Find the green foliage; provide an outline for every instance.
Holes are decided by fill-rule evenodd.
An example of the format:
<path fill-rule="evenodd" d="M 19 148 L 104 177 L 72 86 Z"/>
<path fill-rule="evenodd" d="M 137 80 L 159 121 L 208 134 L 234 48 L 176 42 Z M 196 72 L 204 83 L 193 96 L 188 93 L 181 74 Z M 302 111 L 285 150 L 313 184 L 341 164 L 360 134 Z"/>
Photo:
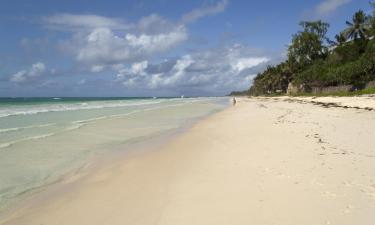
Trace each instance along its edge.
<path fill-rule="evenodd" d="M 325 62 L 322 60 L 317 60 L 310 66 L 306 69 L 297 74 L 296 73 L 294 78 L 295 83 L 300 84 L 304 84 L 306 83 L 310 85 L 308 86 L 316 86 L 320 87 L 324 85 L 324 83 L 329 82 L 330 79 L 323 75 L 321 74 L 326 74 L 328 69 Z"/>
<path fill-rule="evenodd" d="M 361 10 L 354 14 L 352 21 L 346 23 L 350 26 L 345 30 L 336 35 L 335 41 L 330 41 L 326 36 L 329 26 L 328 24 L 321 21 L 303 22 L 300 23 L 302 29 L 293 36 L 292 42 L 288 49 L 288 60 L 277 65 L 268 67 L 264 72 L 257 75 L 249 92 L 252 95 L 274 94 L 285 93 L 290 82 L 295 84 L 304 86 L 306 90 L 330 86 L 343 85 L 352 85 L 359 88 L 363 87 L 366 82 L 375 80 L 375 10 L 372 15 L 367 15 Z M 375 91 L 371 89 L 362 92 L 370 92 L 374 93 Z M 375 8 L 375 1 L 371 5 Z M 352 93 L 363 93 L 358 91 Z"/>
<path fill-rule="evenodd" d="M 229 94 L 229 96 L 245 96 L 249 94 L 249 91 L 247 90 L 243 91 L 234 91 Z"/>
<path fill-rule="evenodd" d="M 295 81 L 298 83 L 303 83 L 313 87 L 318 87 L 342 85 L 359 85 L 375 79 L 375 41 L 370 41 L 364 54 L 352 54 L 350 57 L 345 54 L 353 52 L 351 47 L 352 45 L 348 45 L 337 49 L 331 54 L 332 56 L 343 53 L 336 53 L 344 51 L 344 57 L 347 57 L 337 62 L 333 63 L 329 60 L 331 57 L 326 60 L 318 60 L 314 62 L 314 64 L 301 72 L 295 75 Z"/>
<path fill-rule="evenodd" d="M 338 59 L 337 63 L 344 63 L 352 61 L 358 59 L 360 55 L 361 50 L 361 46 L 357 43 L 352 42 L 348 42 L 338 46 L 334 49 L 330 55 L 329 54 L 328 60 L 330 60 L 334 57 L 337 57 Z"/>
<path fill-rule="evenodd" d="M 346 23 L 349 27 L 344 31 L 348 39 L 352 39 L 355 40 L 360 39 L 365 40 L 370 27 L 369 26 L 370 17 L 365 14 L 362 10 L 359 10 L 359 11 L 355 13 L 352 19 L 352 22 L 346 21 Z"/>
<path fill-rule="evenodd" d="M 335 35 L 335 40 L 333 41 L 328 38 L 327 37 L 327 42 L 332 46 L 340 46 L 346 43 L 348 40 L 345 33 L 343 32 L 338 33 L 340 34 Z"/>
<path fill-rule="evenodd" d="M 257 76 L 254 80 L 254 84 L 250 90 L 250 94 L 255 95 L 278 93 L 285 93 L 292 75 L 290 68 L 287 62 L 278 65 L 274 67 L 275 66 L 270 66 L 262 73 L 257 75 Z"/>
<path fill-rule="evenodd" d="M 320 40 L 322 40 L 326 38 L 326 35 L 328 31 L 329 25 L 329 24 L 324 22 L 320 20 L 317 21 L 304 21 L 300 22 L 300 25 L 303 29 L 302 33 L 303 32 L 309 33 L 317 35 Z"/>
<path fill-rule="evenodd" d="M 310 64 L 315 60 L 323 58 L 327 55 L 328 49 L 324 44 L 326 38 L 326 34 L 329 26 L 330 25 L 321 21 L 314 21 L 312 22 L 301 22 L 300 24 L 303 30 L 298 32 L 297 34 L 293 35 L 292 43 L 288 49 L 288 57 L 290 61 L 298 63 L 300 67 L 304 67 Z"/>

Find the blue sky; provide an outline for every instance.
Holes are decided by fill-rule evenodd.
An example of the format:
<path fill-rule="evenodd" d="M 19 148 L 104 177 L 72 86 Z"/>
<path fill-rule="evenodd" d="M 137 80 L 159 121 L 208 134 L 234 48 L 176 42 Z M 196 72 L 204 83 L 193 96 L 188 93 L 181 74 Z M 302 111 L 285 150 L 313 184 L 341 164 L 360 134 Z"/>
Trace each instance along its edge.
<path fill-rule="evenodd" d="M 233 90 L 247 89 L 255 75 L 263 70 L 267 65 L 279 62 L 285 57 L 286 47 L 290 41 L 292 34 L 297 32 L 299 21 L 321 19 L 330 23 L 329 35 L 332 37 L 345 28 L 345 20 L 350 20 L 355 11 L 362 9 L 370 13 L 370 8 L 367 0 L 296 0 L 286 1 L 272 0 L 256 1 L 234 0 L 195 0 L 189 1 L 165 0 L 143 1 L 101 0 L 61 1 L 39 0 L 3 0 L 0 10 L 0 96 L 175 96 L 183 95 L 196 96 L 224 95 Z"/>

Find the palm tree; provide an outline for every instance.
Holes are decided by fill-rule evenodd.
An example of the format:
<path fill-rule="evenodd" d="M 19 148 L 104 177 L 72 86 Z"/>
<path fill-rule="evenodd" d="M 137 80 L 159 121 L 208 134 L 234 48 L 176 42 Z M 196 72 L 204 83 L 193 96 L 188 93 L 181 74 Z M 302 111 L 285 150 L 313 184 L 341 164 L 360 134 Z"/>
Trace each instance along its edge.
<path fill-rule="evenodd" d="M 340 32 L 342 33 L 335 35 L 335 40 L 331 40 L 328 38 L 327 37 L 327 41 L 331 47 L 340 46 L 343 44 L 344 44 L 348 41 L 347 40 L 346 36 L 344 32 Z"/>
<path fill-rule="evenodd" d="M 369 32 L 369 36 L 375 36 L 375 2 L 370 2 L 370 4 L 373 9 L 372 15 L 370 16 L 369 17 L 369 28 L 370 26 Z"/>
<path fill-rule="evenodd" d="M 345 43 L 347 40 L 346 35 L 345 37 L 344 33 L 340 32 L 342 33 L 336 35 L 335 37 L 337 45 L 341 45 Z"/>
<path fill-rule="evenodd" d="M 368 20 L 368 16 L 361 10 L 359 10 L 359 11 L 355 13 L 353 17 L 352 22 L 346 21 L 346 23 L 349 27 L 345 30 L 345 35 L 347 39 L 352 39 L 356 40 L 360 38 L 361 39 L 366 39 L 366 34 L 369 28 Z"/>

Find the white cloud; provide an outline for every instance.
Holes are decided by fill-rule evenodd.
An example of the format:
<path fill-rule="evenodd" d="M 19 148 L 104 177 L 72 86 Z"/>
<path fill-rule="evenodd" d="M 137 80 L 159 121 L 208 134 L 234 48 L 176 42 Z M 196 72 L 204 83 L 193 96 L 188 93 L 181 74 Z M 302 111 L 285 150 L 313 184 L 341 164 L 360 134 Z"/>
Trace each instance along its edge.
<path fill-rule="evenodd" d="M 38 62 L 34 64 L 27 70 L 22 70 L 12 75 L 11 74 L 10 81 L 17 83 L 20 83 L 35 79 L 42 76 L 43 75 L 47 72 L 45 64 L 40 62 Z"/>
<path fill-rule="evenodd" d="M 185 27 L 181 25 L 166 33 L 162 33 L 153 35 L 147 35 L 143 34 L 138 36 L 132 34 L 128 34 L 124 37 L 129 44 L 129 46 L 134 47 L 143 52 L 150 54 L 164 51 L 187 39 L 187 35 Z"/>
<path fill-rule="evenodd" d="M 183 26 L 179 26 L 168 32 L 152 35 L 142 34 L 138 35 L 132 34 L 127 34 L 122 37 L 117 35 L 111 30 L 107 28 L 98 28 L 94 30 L 82 39 L 78 40 L 74 44 L 76 48 L 72 49 L 77 61 L 92 65 L 113 65 L 140 60 L 144 59 L 153 55 L 167 51 L 187 39 L 187 34 L 185 29 Z"/>
<path fill-rule="evenodd" d="M 145 75 L 145 70 L 148 66 L 148 61 L 143 61 L 141 62 L 132 64 L 131 70 L 130 72 L 134 74 Z"/>
<path fill-rule="evenodd" d="M 185 24 L 196 20 L 204 16 L 211 15 L 222 12 L 228 4 L 228 0 L 222 0 L 214 4 L 195 9 L 182 17 L 181 21 L 176 23 L 168 20 L 156 14 L 152 14 L 141 18 L 138 22 L 128 23 L 118 18 L 107 17 L 91 14 L 55 14 L 42 19 L 43 23 L 47 28 L 72 32 L 71 38 L 59 41 L 60 50 L 73 56 L 76 61 L 80 64 L 79 67 L 91 72 L 96 73 L 109 69 L 121 70 L 126 65 L 136 62 L 147 60 L 173 49 L 180 44 L 188 39 L 188 33 Z"/>
<path fill-rule="evenodd" d="M 117 80 L 123 81 L 125 77 L 142 76 L 143 76 L 147 75 L 146 70 L 148 67 L 148 61 L 141 61 L 143 62 L 138 62 L 134 63 L 129 67 L 131 68 L 120 68 L 118 71 L 118 73 L 116 79 Z"/>
<path fill-rule="evenodd" d="M 94 72 L 95 73 L 103 71 L 105 68 L 105 66 L 103 65 L 93 65 L 91 68 L 91 72 Z"/>
<path fill-rule="evenodd" d="M 172 91 L 181 94 L 194 91 L 201 93 L 213 94 L 223 94 L 228 93 L 233 90 L 239 90 L 248 88 L 251 80 L 270 60 L 269 58 L 256 53 L 251 49 L 245 46 L 239 45 L 232 45 L 234 46 L 206 50 L 185 55 L 174 60 L 170 59 L 157 64 L 153 64 L 142 62 L 133 64 L 129 68 L 119 71 L 115 82 L 122 84 L 132 90 L 136 90 L 140 88 L 152 90 L 163 90 Z"/>
<path fill-rule="evenodd" d="M 89 14 L 71 14 L 65 13 L 63 14 L 56 14 L 46 17 L 42 18 L 42 21 L 47 28 L 52 29 L 60 30 L 77 31 L 84 29 L 92 29 L 100 27 L 104 27 L 117 30 L 129 29 L 134 25 L 130 24 L 127 24 L 120 19 L 101 16 L 97 15 Z"/>
<path fill-rule="evenodd" d="M 159 84 L 155 81 L 151 82 L 157 85 L 154 86 L 165 86 L 163 87 L 170 86 L 174 86 L 175 84 L 183 79 L 185 74 L 186 74 L 186 69 L 191 65 L 195 62 L 194 61 L 190 55 L 185 55 L 178 59 L 170 72 L 169 76 L 167 76 L 163 79 L 159 79 L 160 77 L 157 78 L 158 82 L 159 80 Z"/>
<path fill-rule="evenodd" d="M 205 16 L 212 15 L 222 12 L 223 12 L 228 4 L 228 0 L 223 0 L 214 5 L 212 5 L 200 8 L 195 9 L 188 13 L 182 16 L 182 23 L 190 23 L 195 21 L 200 18 Z"/>
<path fill-rule="evenodd" d="M 181 43 L 188 39 L 188 35 L 185 26 L 181 24 L 174 24 L 155 14 L 149 16 L 141 18 L 132 29 L 127 30 L 125 34 L 114 29 L 117 25 L 110 22 L 105 22 L 110 19 L 100 17 L 99 21 L 104 20 L 100 23 L 92 23 L 88 21 L 84 22 L 80 25 L 84 24 L 92 29 L 73 31 L 71 39 L 60 41 L 60 49 L 63 51 L 73 55 L 76 61 L 92 72 L 100 72 L 108 68 L 124 67 L 122 65 L 148 59 L 154 56 L 172 49 Z"/>
<path fill-rule="evenodd" d="M 242 70 L 256 66 L 262 63 L 268 62 L 270 60 L 266 57 L 250 57 L 248 58 L 241 58 L 237 59 L 231 64 L 232 68 L 238 71 L 242 71 Z"/>
<path fill-rule="evenodd" d="M 351 2 L 351 0 L 323 0 L 315 9 L 315 14 L 318 16 L 327 16 L 332 13 L 334 12 L 340 7 Z"/>

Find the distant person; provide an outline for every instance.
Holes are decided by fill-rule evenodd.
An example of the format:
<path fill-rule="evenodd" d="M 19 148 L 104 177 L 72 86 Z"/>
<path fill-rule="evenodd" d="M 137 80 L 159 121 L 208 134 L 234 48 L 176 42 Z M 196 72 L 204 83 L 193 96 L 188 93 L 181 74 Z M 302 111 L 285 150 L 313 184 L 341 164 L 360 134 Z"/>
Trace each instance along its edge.
<path fill-rule="evenodd" d="M 232 102 L 233 102 L 233 106 L 235 106 L 237 102 L 235 97 L 233 97 Z"/>

